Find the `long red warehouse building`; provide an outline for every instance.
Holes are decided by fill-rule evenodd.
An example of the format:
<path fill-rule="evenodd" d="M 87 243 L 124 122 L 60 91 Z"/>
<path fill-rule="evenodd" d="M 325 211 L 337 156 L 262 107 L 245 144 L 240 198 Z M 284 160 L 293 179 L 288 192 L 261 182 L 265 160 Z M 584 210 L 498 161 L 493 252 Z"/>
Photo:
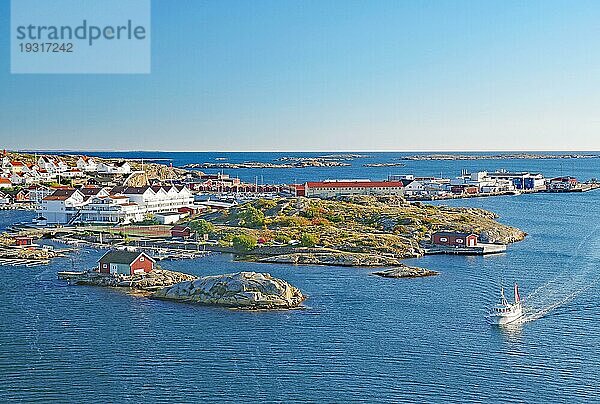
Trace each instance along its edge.
<path fill-rule="evenodd" d="M 309 182 L 305 183 L 305 195 L 308 197 L 317 197 L 326 198 L 347 195 L 402 195 L 404 191 L 403 183 L 398 181 L 325 181 L 321 182 Z"/>

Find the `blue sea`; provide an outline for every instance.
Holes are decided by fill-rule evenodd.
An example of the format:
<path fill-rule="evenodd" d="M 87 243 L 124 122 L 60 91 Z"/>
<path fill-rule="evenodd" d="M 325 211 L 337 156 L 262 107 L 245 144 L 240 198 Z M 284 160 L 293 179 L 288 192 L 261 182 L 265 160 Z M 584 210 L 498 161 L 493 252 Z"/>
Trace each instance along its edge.
<path fill-rule="evenodd" d="M 308 296 L 302 311 L 250 312 L 150 300 L 103 288 L 69 286 L 55 278 L 58 270 L 93 266 L 103 251 L 88 249 L 45 267 L 27 268 L 0 267 L 0 319 L 0 401 L 59 402 L 412 402 L 464 403 L 469 402 L 600 402 L 600 233 L 600 191 L 570 194 L 536 194 L 435 202 L 448 205 L 481 207 L 498 213 L 502 222 L 519 227 L 529 234 L 525 241 L 511 245 L 506 253 L 487 257 L 430 256 L 405 262 L 441 272 L 440 276 L 415 279 L 386 279 L 370 276 L 370 269 L 280 265 L 234 262 L 231 256 L 216 254 L 192 261 L 163 262 L 164 267 L 200 275 L 217 274 L 244 270 L 268 272 L 297 286 Z M 499 169 L 540 171 L 547 176 L 564 174 L 586 179 L 600 175 L 600 159 L 546 160 L 408 161 L 405 168 L 364 168 L 365 160 L 355 160 L 352 167 L 320 169 L 225 170 L 249 181 L 262 175 L 265 182 L 285 182 L 327 178 L 381 178 L 390 173 L 455 176 L 462 170 Z M 516 328 L 498 329 L 484 322 L 485 307 L 498 296 L 501 282 L 509 289 L 517 281 L 530 309 L 527 322 Z M 247 161 L 272 160 L 282 154 L 180 153 L 148 153 L 144 158 L 170 158 L 175 165 L 208 161 L 220 156 Z M 32 217 L 28 212 L 0 211 L 0 227 Z M 373 161 L 389 162 L 397 154 L 367 153 Z"/>

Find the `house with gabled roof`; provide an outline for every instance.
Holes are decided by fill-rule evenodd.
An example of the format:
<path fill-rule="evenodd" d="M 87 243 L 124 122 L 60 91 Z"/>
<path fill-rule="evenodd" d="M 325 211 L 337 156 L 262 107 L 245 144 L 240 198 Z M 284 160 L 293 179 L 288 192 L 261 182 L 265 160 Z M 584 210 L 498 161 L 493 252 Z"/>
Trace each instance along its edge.
<path fill-rule="evenodd" d="M 144 252 L 134 252 L 118 250 L 114 250 L 108 252 L 101 257 L 98 262 L 98 269 L 100 273 L 107 274 L 113 274 L 132 275 L 148 273 L 154 269 L 155 264 L 155 260 Z"/>
<path fill-rule="evenodd" d="M 131 168 L 130 164 L 126 161 L 121 161 L 116 163 L 108 162 L 102 162 L 97 165 L 97 172 L 100 174 L 131 174 Z"/>
<path fill-rule="evenodd" d="M 97 171 L 98 165 L 96 161 L 93 157 L 81 156 L 77 161 L 76 165 L 78 169 L 84 172 L 93 172 Z"/>
<path fill-rule="evenodd" d="M 47 223 L 64 224 L 69 223 L 75 216 L 79 215 L 79 211 L 83 208 L 86 198 L 79 190 L 70 188 L 65 189 L 57 189 L 50 195 L 43 198 L 38 208 L 38 213 L 47 219 Z"/>

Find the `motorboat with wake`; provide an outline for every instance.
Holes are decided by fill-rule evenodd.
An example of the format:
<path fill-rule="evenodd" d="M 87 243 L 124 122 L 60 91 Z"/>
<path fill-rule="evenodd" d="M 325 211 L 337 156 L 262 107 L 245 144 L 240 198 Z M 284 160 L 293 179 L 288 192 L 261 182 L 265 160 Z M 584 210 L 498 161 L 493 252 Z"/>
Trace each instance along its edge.
<path fill-rule="evenodd" d="M 514 302 L 510 303 L 505 296 L 503 286 L 501 289 L 501 294 L 499 303 L 492 307 L 489 313 L 486 317 L 487 321 L 491 324 L 498 325 L 507 325 L 515 322 L 523 316 L 523 307 L 519 292 L 518 286 L 515 282 L 514 289 Z"/>

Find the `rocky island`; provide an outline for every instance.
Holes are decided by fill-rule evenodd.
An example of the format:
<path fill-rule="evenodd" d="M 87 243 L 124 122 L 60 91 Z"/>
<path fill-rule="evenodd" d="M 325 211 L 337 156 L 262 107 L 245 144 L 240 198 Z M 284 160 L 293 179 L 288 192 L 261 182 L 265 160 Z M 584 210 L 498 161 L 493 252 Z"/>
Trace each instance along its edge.
<path fill-rule="evenodd" d="M 373 272 L 372 275 L 388 278 L 409 278 L 424 277 L 438 275 L 438 272 L 422 268 L 409 266 L 402 264 L 403 265 L 389 269 Z"/>
<path fill-rule="evenodd" d="M 600 154 L 543 154 L 521 153 L 514 153 L 510 154 L 499 154 L 491 155 L 487 154 L 477 155 L 455 154 L 423 154 L 411 155 L 398 158 L 398 160 L 414 160 L 418 161 L 427 160 L 502 160 L 525 159 L 577 159 L 600 158 Z"/>
<path fill-rule="evenodd" d="M 70 284 L 118 288 L 133 294 L 159 299 L 178 301 L 245 309 L 283 309 L 297 307 L 306 298 L 299 289 L 284 281 L 273 277 L 267 273 L 243 272 L 221 275 L 199 277 L 179 272 L 157 268 L 148 273 L 129 276 L 120 274 L 102 274 L 93 270 L 81 272 L 62 272 L 58 274 L 60 279 L 68 280 Z"/>
<path fill-rule="evenodd" d="M 318 167 L 345 167 L 351 165 L 348 163 L 332 160 L 326 160 L 315 158 L 313 159 L 306 159 L 294 161 L 288 161 L 284 163 L 259 162 L 255 161 L 250 161 L 238 163 L 222 162 L 214 162 L 194 163 L 183 166 L 183 168 L 192 169 L 288 169 L 295 168 Z"/>
<path fill-rule="evenodd" d="M 124 288 L 140 292 L 149 292 L 181 282 L 197 279 L 196 276 L 174 271 L 167 270 L 159 267 L 150 272 L 143 274 L 134 275 L 110 274 L 102 274 L 94 270 L 92 270 L 76 273 L 59 273 L 59 278 L 68 280 L 71 285 L 81 285 Z"/>
<path fill-rule="evenodd" d="M 239 255 L 247 259 L 264 262 L 353 266 L 397 266 L 400 259 L 418 257 L 425 253 L 424 244 L 429 240 L 431 233 L 440 230 L 447 230 L 477 234 L 482 242 L 507 244 L 522 240 L 525 236 L 524 231 L 496 222 L 497 215 L 484 209 L 435 206 L 418 203 L 410 203 L 399 197 L 353 196 L 333 200 L 297 198 L 260 199 L 205 215 L 202 220 L 210 224 L 210 237 L 219 241 L 220 246 L 231 248 Z"/>
<path fill-rule="evenodd" d="M 203 304 L 224 306 L 245 309 L 289 309 L 299 306 L 305 298 L 299 289 L 282 280 L 273 277 L 268 273 L 245 272 L 238 273 L 204 277 L 184 282 L 158 290 L 151 297 L 157 299 L 161 299 Z"/>

